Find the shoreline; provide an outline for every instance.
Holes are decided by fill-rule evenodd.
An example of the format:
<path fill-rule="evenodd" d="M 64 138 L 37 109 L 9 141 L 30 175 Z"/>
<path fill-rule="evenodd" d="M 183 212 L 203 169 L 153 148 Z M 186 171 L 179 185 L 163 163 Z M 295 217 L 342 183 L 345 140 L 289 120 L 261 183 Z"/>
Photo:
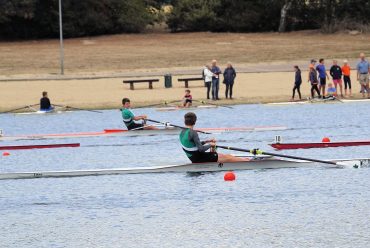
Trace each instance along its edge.
<path fill-rule="evenodd" d="M 127 97 L 131 99 L 134 108 L 148 105 L 155 104 L 182 99 L 185 90 L 184 83 L 176 81 L 180 76 L 172 76 L 172 88 L 164 88 L 164 78 L 160 76 L 160 81 L 153 84 L 154 89 L 150 90 L 147 83 L 143 83 L 135 86 L 135 90 L 130 90 L 128 85 L 122 83 L 122 79 L 114 78 L 71 80 L 24 81 L 12 82 L 0 82 L 0 111 L 5 111 L 33 104 L 38 103 L 41 96 L 41 91 L 48 91 L 52 104 L 67 105 L 74 107 L 85 109 L 115 109 L 121 107 L 121 101 L 123 97 Z M 290 101 L 294 78 L 294 72 L 262 72 L 260 73 L 238 73 L 235 82 L 233 100 L 225 99 L 224 93 L 225 85 L 220 82 L 220 89 L 219 94 L 221 101 L 208 101 L 212 104 L 228 105 L 270 103 L 277 102 L 285 102 Z M 202 81 L 189 82 L 190 89 L 194 99 L 207 101 L 206 96 L 206 89 Z M 354 80 L 356 72 L 352 70 L 352 85 L 353 97 L 349 99 L 363 99 L 359 93 L 360 89 L 359 83 Z M 302 75 L 303 82 L 301 87 L 302 97 L 305 100 L 310 94 L 310 84 L 306 82 L 307 75 L 303 70 Z"/>
<path fill-rule="evenodd" d="M 103 79 L 126 78 L 153 77 L 162 77 L 166 74 L 170 74 L 173 76 L 182 76 L 195 75 L 199 74 L 204 66 L 199 66 L 197 67 L 160 68 L 147 70 L 139 69 L 127 71 L 105 71 L 95 72 L 73 73 L 61 75 L 56 73 L 44 74 L 26 74 L 4 75 L 0 75 L 0 82 L 34 81 L 63 80 L 90 80 Z M 294 65 L 298 65 L 302 71 L 308 71 L 308 61 L 292 61 L 288 63 L 285 61 L 276 61 L 274 62 L 269 62 L 250 64 L 239 64 L 233 65 L 238 73 L 263 73 L 286 72 L 291 72 Z M 356 68 L 356 65 L 359 59 L 349 59 L 349 63 L 352 69 Z M 337 59 L 339 62 L 345 59 Z"/>

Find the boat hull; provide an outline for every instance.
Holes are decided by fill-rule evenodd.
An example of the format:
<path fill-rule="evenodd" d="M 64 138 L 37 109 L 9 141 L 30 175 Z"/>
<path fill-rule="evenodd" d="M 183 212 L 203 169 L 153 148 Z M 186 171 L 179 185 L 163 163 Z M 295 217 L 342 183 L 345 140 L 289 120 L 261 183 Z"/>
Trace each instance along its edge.
<path fill-rule="evenodd" d="M 0 180 L 14 179 L 52 178 L 69 177 L 95 176 L 104 175 L 134 174 L 151 173 L 190 173 L 213 172 L 236 170 L 276 169 L 317 166 L 318 163 L 304 161 L 286 160 L 266 157 L 258 158 L 258 157 L 247 162 L 223 163 L 224 164 L 216 163 L 199 163 L 179 165 L 173 165 L 149 167 L 122 168 L 106 169 L 79 170 L 63 171 L 18 172 L 0 173 Z M 353 167 L 356 165 L 359 167 L 368 167 L 370 159 L 356 159 L 352 160 L 330 160 L 332 161 L 346 163 L 349 167 Z"/>
<path fill-rule="evenodd" d="M 130 131 L 122 129 L 107 129 L 103 131 L 95 132 L 66 133 L 62 134 L 41 134 L 27 135 L 5 136 L 0 136 L 0 141 L 30 140 L 54 139 L 71 138 L 99 137 L 124 136 L 143 136 L 166 135 L 178 135 L 182 129 L 174 128 L 163 128 L 156 130 L 140 130 Z M 269 131 L 273 131 L 286 130 L 288 127 L 280 126 L 263 126 L 259 127 L 242 127 L 220 128 L 200 128 L 196 130 L 208 132 L 216 134 L 218 133 L 233 132 L 248 132 Z"/>
<path fill-rule="evenodd" d="M 159 111 L 190 111 L 194 110 L 209 109 L 218 108 L 218 106 L 214 105 L 199 105 L 201 106 L 196 106 L 187 108 L 175 106 L 163 107 L 157 108 L 154 110 Z"/>

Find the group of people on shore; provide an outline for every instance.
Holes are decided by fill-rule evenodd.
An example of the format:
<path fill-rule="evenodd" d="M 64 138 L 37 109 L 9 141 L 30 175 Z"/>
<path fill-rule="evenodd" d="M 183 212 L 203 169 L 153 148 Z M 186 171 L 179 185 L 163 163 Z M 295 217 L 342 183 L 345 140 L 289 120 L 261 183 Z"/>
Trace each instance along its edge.
<path fill-rule="evenodd" d="M 226 99 L 232 99 L 233 91 L 233 87 L 236 76 L 236 72 L 231 63 L 232 62 L 228 62 L 226 68 L 223 73 L 222 73 L 221 69 L 217 66 L 217 61 L 212 59 L 211 65 L 206 64 L 203 70 L 202 74 L 205 84 L 207 88 L 207 99 L 210 99 L 210 93 L 211 91 L 212 100 L 220 100 L 219 93 L 220 75 L 223 74 L 223 83 L 226 85 L 225 96 Z"/>
<path fill-rule="evenodd" d="M 310 62 L 308 76 L 308 81 L 311 85 L 311 98 L 314 98 L 316 92 L 318 98 L 333 98 L 338 96 L 338 90 L 339 88 L 340 97 L 352 96 L 351 73 L 351 68 L 346 60 L 343 61 L 343 65 L 339 67 L 337 60 L 334 59 L 328 75 L 325 65 L 325 60 L 321 58 L 318 65 L 316 65 L 317 61 L 313 58 Z M 369 85 L 370 65 L 365 57 L 365 53 L 360 53 L 360 60 L 356 66 L 357 74 L 357 80 L 361 86 L 361 92 L 364 98 L 366 92 L 369 99 L 370 97 Z M 300 101 L 302 98 L 300 88 L 302 81 L 301 69 L 297 66 L 294 66 L 295 74 L 295 79 L 291 101 L 294 100 L 296 91 L 297 91 Z M 332 79 L 332 83 L 328 82 L 329 78 L 329 74 Z M 343 93 L 343 81 L 344 83 L 344 96 Z M 327 91 L 326 90 L 326 85 L 328 86 Z"/>

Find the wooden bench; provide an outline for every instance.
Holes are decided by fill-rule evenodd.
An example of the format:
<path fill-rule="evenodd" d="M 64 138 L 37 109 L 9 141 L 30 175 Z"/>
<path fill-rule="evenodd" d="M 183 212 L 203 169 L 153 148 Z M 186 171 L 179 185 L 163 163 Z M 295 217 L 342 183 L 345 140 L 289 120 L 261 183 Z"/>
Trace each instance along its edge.
<path fill-rule="evenodd" d="M 149 89 L 153 89 L 153 82 L 159 82 L 159 79 L 141 79 L 137 80 L 123 80 L 124 85 L 125 83 L 129 83 L 130 85 L 130 90 L 134 90 L 134 84 L 137 83 L 149 83 Z"/>
<path fill-rule="evenodd" d="M 205 80 L 201 77 L 196 77 L 198 78 L 186 78 L 178 79 L 179 82 L 185 82 L 185 88 L 189 88 L 189 81 L 203 81 Z"/>

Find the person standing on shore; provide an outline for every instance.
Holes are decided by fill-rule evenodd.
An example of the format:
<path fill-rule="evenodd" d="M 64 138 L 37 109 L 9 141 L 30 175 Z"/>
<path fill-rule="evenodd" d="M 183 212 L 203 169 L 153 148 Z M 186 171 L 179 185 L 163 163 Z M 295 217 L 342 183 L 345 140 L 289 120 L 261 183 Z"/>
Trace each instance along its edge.
<path fill-rule="evenodd" d="M 222 73 L 220 69 L 217 65 L 217 61 L 216 60 L 212 60 L 212 66 L 211 70 L 213 74 L 212 79 L 212 99 L 215 100 L 219 100 L 218 94 L 219 90 L 219 75 Z"/>
<path fill-rule="evenodd" d="M 364 98 L 365 96 L 365 89 L 367 93 L 367 97 L 370 98 L 369 85 L 369 77 L 370 67 L 369 62 L 365 59 L 365 55 L 366 54 L 362 53 L 360 55 L 360 61 L 357 65 L 357 79 L 361 85 L 361 91 L 363 95 Z"/>
<path fill-rule="evenodd" d="M 314 69 L 317 61 L 315 59 L 311 59 L 308 72 L 308 81 L 310 77 L 310 73 L 311 73 L 310 71 L 311 65 Z"/>
<path fill-rule="evenodd" d="M 322 93 L 322 97 L 324 98 L 325 97 L 326 83 L 326 79 L 329 79 L 329 77 L 326 71 L 326 69 L 324 64 L 324 60 L 322 57 L 319 61 L 319 65 L 317 65 L 316 70 L 318 71 L 319 75 L 319 89 Z"/>
<path fill-rule="evenodd" d="M 347 60 L 344 60 L 344 64 L 341 69 L 342 69 L 343 78 L 345 89 L 345 96 L 347 96 L 347 87 L 349 90 L 349 96 L 352 96 L 351 86 L 351 82 L 350 73 L 351 69 L 349 65 Z"/>
<path fill-rule="evenodd" d="M 336 91 L 337 94 L 338 92 L 338 84 L 340 89 L 340 94 L 342 98 L 343 96 L 342 78 L 342 71 L 341 67 L 337 65 L 337 60 L 333 60 L 333 64 L 331 68 L 330 69 L 330 74 L 332 78 Z"/>
<path fill-rule="evenodd" d="M 227 100 L 228 96 L 232 99 L 233 90 L 233 86 L 236 75 L 236 71 L 235 70 L 232 66 L 231 62 L 228 62 L 227 67 L 224 71 L 223 75 L 224 77 L 223 83 L 226 85 L 225 96 Z"/>
<path fill-rule="evenodd" d="M 317 73 L 314 67 L 314 65 L 310 64 L 309 73 L 309 78 L 308 80 L 311 84 L 311 97 L 313 100 L 314 96 L 314 91 L 318 92 L 317 93 L 319 98 L 321 97 L 320 92 L 318 88 L 318 80 Z"/>
<path fill-rule="evenodd" d="M 205 67 L 203 71 L 203 76 L 205 83 L 206 88 L 207 86 L 207 99 L 210 99 L 210 91 L 212 84 L 212 80 L 213 74 L 211 70 L 211 67 L 209 65 L 205 65 Z"/>
<path fill-rule="evenodd" d="M 292 99 L 290 100 L 294 101 L 295 93 L 296 89 L 297 90 L 299 97 L 300 100 L 302 100 L 301 96 L 300 87 L 302 82 L 301 71 L 297 65 L 294 66 L 295 72 L 295 80 L 293 90 L 293 92 Z"/>

